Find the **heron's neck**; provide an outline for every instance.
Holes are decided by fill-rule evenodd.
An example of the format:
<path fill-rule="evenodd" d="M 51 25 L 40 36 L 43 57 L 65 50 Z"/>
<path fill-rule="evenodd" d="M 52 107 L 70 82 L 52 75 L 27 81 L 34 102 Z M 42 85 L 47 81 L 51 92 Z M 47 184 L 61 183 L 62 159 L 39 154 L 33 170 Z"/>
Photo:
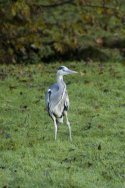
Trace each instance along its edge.
<path fill-rule="evenodd" d="M 63 82 L 63 76 L 62 75 L 58 75 L 57 73 L 57 82 L 59 83 Z"/>

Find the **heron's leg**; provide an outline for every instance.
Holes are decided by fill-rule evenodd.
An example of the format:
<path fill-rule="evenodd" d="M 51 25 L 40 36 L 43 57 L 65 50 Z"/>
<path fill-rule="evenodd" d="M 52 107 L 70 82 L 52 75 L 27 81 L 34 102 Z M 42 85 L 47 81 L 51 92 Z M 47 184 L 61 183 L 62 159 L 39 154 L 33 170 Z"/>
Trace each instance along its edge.
<path fill-rule="evenodd" d="M 57 138 L 57 129 L 58 127 L 55 116 L 53 115 L 52 114 L 52 118 L 54 122 L 54 127 L 55 131 L 54 129 L 55 133 L 55 141 Z"/>
<path fill-rule="evenodd" d="M 69 131 L 70 142 L 71 141 L 72 141 L 71 128 L 70 123 L 68 119 L 68 115 L 66 110 L 65 113 L 64 112 L 66 119 L 66 123 L 68 127 Z"/>

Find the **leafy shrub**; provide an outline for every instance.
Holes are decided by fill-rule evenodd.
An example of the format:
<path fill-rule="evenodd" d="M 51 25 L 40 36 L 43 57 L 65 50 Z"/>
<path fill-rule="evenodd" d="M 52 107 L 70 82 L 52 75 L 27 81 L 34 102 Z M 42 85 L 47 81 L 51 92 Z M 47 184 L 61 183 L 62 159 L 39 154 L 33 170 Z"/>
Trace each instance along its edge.
<path fill-rule="evenodd" d="M 86 48 L 95 50 L 91 53 L 90 52 L 89 58 L 94 58 L 91 56 L 97 48 L 101 55 L 102 53 L 99 48 L 104 48 L 105 38 L 108 39 L 113 36 L 119 38 L 123 37 L 125 32 L 124 27 L 124 10 L 122 5 L 125 4 L 123 0 L 113 2 L 109 0 L 97 0 L 93 1 L 89 0 L 63 0 L 58 1 L 54 0 L 46 0 L 48 1 L 40 0 L 30 0 L 8 0 L 0 2 L 0 15 L 2 19 L 0 21 L 0 31 L 1 29 L 0 38 L 0 63 L 14 63 L 29 62 L 33 62 L 37 59 L 38 61 L 45 60 L 51 61 L 50 57 L 62 57 L 62 58 L 79 56 L 77 58 L 83 57 L 88 58 L 88 52 L 86 55 Z M 107 55 L 105 55 L 103 52 L 104 58 L 101 59 L 107 59 Z M 80 54 L 82 51 L 84 55 Z"/>

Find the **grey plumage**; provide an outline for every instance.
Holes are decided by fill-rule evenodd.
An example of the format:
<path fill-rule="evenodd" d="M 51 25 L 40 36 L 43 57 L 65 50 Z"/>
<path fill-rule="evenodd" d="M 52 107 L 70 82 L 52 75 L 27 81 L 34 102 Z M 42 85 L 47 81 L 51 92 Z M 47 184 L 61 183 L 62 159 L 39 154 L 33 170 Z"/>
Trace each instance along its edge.
<path fill-rule="evenodd" d="M 66 122 L 68 126 L 69 130 L 70 141 L 71 139 L 72 141 L 71 132 L 71 127 L 68 118 L 67 112 L 69 108 L 69 99 L 67 91 L 65 82 L 63 80 L 63 76 L 65 75 L 77 73 L 77 72 L 71 70 L 64 66 L 61 66 L 57 71 L 57 83 L 56 83 L 49 87 L 48 91 L 47 91 L 45 99 L 46 103 L 46 108 L 48 112 L 48 113 L 53 120 L 54 121 L 55 133 L 55 141 L 57 137 L 57 131 L 59 123 L 63 123 L 63 118 L 65 115 L 66 119 Z"/>

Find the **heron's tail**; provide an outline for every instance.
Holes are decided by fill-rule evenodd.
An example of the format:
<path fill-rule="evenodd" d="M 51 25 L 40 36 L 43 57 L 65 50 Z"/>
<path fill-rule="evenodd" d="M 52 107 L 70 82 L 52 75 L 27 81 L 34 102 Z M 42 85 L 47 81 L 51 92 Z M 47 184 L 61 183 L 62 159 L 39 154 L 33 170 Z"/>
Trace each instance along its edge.
<path fill-rule="evenodd" d="M 56 119 L 57 123 L 63 123 L 63 116 L 61 117 Z"/>

